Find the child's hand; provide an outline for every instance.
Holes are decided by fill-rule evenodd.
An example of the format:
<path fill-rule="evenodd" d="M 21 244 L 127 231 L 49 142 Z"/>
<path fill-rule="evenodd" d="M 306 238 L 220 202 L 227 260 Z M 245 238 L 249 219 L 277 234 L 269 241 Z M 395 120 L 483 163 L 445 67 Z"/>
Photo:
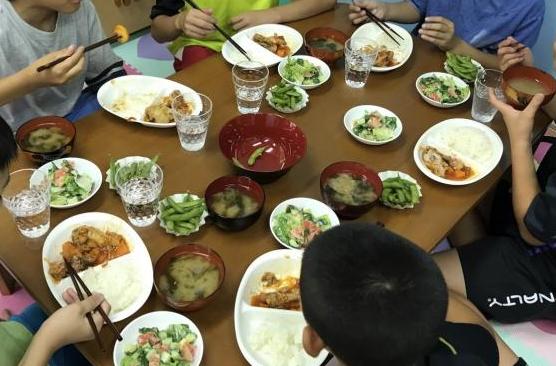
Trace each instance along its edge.
<path fill-rule="evenodd" d="M 427 41 L 435 45 L 444 51 L 448 51 L 454 48 L 460 39 L 455 34 L 455 27 L 453 22 L 445 18 L 437 16 L 433 16 L 431 17 L 426 17 L 424 22 L 421 28 L 418 32 L 423 40 Z"/>
<path fill-rule="evenodd" d="M 244 13 L 234 17 L 229 21 L 233 29 L 237 31 L 254 26 L 266 23 L 276 23 L 272 19 L 268 19 L 268 16 L 264 16 L 264 11 L 260 11 L 254 10 L 256 11 L 248 11 Z"/>
<path fill-rule="evenodd" d="M 512 37 L 508 37 L 503 41 L 499 44 L 497 53 L 499 62 L 500 69 L 503 71 L 512 66 L 518 64 L 522 64 L 526 66 L 533 66 L 533 56 L 531 50 L 527 47 Z"/>
<path fill-rule="evenodd" d="M 368 20 L 368 17 L 365 12 L 365 9 L 369 10 L 374 15 L 380 19 L 385 20 L 387 16 L 387 5 L 381 2 L 369 0 L 358 0 L 353 4 L 349 6 L 351 13 L 349 14 L 349 18 L 353 24 L 359 24 Z"/>
<path fill-rule="evenodd" d="M 84 54 L 84 47 L 79 47 L 71 46 L 67 48 L 45 55 L 36 61 L 27 68 L 28 73 L 32 81 L 40 87 L 51 86 L 56 86 L 65 84 L 83 71 L 85 63 Z M 41 72 L 37 72 L 37 68 L 62 57 L 68 57 L 66 60 L 52 67 Z"/>
<path fill-rule="evenodd" d="M 214 24 L 216 23 L 216 19 L 212 15 L 212 9 L 206 9 L 201 10 L 193 9 L 189 9 L 177 15 L 174 21 L 174 24 L 176 28 L 184 33 L 187 37 L 198 39 L 204 39 L 215 30 Z"/>

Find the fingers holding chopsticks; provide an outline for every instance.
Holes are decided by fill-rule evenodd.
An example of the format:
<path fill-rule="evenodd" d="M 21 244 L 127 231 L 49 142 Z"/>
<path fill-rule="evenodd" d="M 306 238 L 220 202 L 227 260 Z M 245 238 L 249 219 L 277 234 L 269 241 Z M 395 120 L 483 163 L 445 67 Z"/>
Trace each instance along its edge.
<path fill-rule="evenodd" d="M 455 26 L 452 21 L 443 17 L 435 16 L 425 18 L 425 21 L 418 32 L 422 39 L 431 43 L 446 51 L 454 48 L 459 38 L 455 34 Z"/>
<path fill-rule="evenodd" d="M 72 45 L 72 46 L 46 55 L 34 62 L 28 69 L 32 72 L 37 81 L 41 87 L 48 86 L 56 86 L 65 84 L 84 71 L 85 64 L 84 51 L 84 47 L 76 47 Z M 36 72 L 38 68 L 56 60 L 61 58 L 65 58 L 63 61 L 51 67 L 40 72 Z"/>
<path fill-rule="evenodd" d="M 200 10 L 192 8 L 177 15 L 175 19 L 175 27 L 189 37 L 199 39 L 204 39 L 215 30 L 216 19 L 213 17 L 211 9 L 206 9 Z"/>
<path fill-rule="evenodd" d="M 350 6 L 350 11 L 349 18 L 354 25 L 360 24 L 369 20 L 369 17 L 365 11 L 369 11 L 378 18 L 385 21 L 386 11 L 386 5 L 381 2 L 369 0 L 364 1 L 362 0 L 357 0 L 352 2 Z"/>
<path fill-rule="evenodd" d="M 84 315 L 88 312 L 94 311 L 93 314 L 93 319 L 96 325 L 99 330 L 105 322 L 102 316 L 98 312 L 93 310 L 100 305 L 106 314 L 110 314 L 111 307 L 109 303 L 105 300 L 102 294 L 96 293 L 91 293 L 93 295 L 80 302 L 78 295 L 74 288 L 67 288 L 62 295 L 63 299 L 69 304 L 80 303 L 80 306 L 85 307 L 85 309 L 88 309 L 91 303 L 96 303 L 97 305 L 82 314 Z"/>

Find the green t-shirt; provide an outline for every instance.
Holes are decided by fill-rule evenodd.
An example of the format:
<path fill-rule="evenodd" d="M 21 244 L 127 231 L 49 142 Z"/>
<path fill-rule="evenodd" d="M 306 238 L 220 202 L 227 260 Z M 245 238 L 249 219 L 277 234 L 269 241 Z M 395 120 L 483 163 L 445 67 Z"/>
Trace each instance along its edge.
<path fill-rule="evenodd" d="M 213 16 L 217 21 L 219 26 L 229 34 L 234 34 L 235 32 L 230 24 L 231 18 L 251 10 L 261 10 L 270 8 L 278 5 L 279 0 L 234 0 L 230 1 L 214 0 L 197 0 L 196 2 L 199 7 L 203 9 L 209 8 L 213 10 Z M 169 46 L 169 50 L 175 55 L 184 47 L 194 45 L 199 45 L 220 52 L 225 39 L 219 32 L 215 31 L 206 38 L 201 40 L 189 38 L 186 36 L 180 36 Z M 182 58 L 180 53 L 179 57 Z"/>
<path fill-rule="evenodd" d="M 14 321 L 4 321 L 0 323 L 0 359 L 2 360 L 1 365 L 6 366 L 18 365 L 25 353 L 32 340 L 33 336 L 22 324 Z"/>

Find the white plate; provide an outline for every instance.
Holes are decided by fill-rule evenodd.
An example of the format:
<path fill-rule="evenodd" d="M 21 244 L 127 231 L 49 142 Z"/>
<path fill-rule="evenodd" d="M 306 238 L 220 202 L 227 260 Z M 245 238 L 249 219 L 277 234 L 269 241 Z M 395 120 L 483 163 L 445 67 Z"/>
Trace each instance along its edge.
<path fill-rule="evenodd" d="M 202 359 L 204 349 L 204 345 L 201 333 L 196 325 L 188 318 L 178 313 L 166 311 L 157 311 L 142 315 L 131 322 L 123 329 L 121 333 L 123 340 L 115 343 L 113 354 L 113 364 L 119 366 L 124 356 L 124 349 L 129 344 L 136 344 L 139 333 L 139 329 L 145 327 L 156 327 L 160 330 L 166 329 L 169 325 L 176 324 L 184 324 L 188 325 L 191 331 L 197 334 L 198 337 L 195 343 L 196 348 L 193 361 L 190 366 L 199 366 Z"/>
<path fill-rule="evenodd" d="M 258 33 L 264 36 L 271 36 L 275 34 L 284 36 L 287 43 L 291 50 L 291 55 L 295 54 L 303 45 L 303 36 L 296 30 L 288 26 L 280 24 L 264 24 L 243 30 L 232 36 L 232 37 L 248 54 L 253 61 L 258 61 L 269 67 L 277 64 L 284 59 L 267 50 L 252 40 L 255 33 Z M 246 60 L 245 56 L 238 51 L 228 40 L 223 44 L 222 55 L 227 62 L 233 65 Z"/>
<path fill-rule="evenodd" d="M 423 197 L 422 192 L 422 188 L 414 178 L 407 174 L 399 171 L 384 171 L 378 173 L 380 178 L 383 183 L 386 179 L 395 178 L 400 178 L 406 181 L 408 181 L 416 185 L 417 190 L 419 198 Z M 388 207 L 398 209 L 402 209 L 413 208 L 415 204 L 403 205 L 398 205 L 387 202 L 380 200 L 382 204 Z"/>
<path fill-rule="evenodd" d="M 305 90 L 299 87 L 295 86 L 293 87 L 297 92 L 301 94 L 302 99 L 293 109 L 287 108 L 283 108 L 279 107 L 271 101 L 272 99 L 272 94 L 271 90 L 279 86 L 276 85 L 267 90 L 265 98 L 269 105 L 276 110 L 282 113 L 293 113 L 297 112 L 306 107 L 309 100 L 309 96 Z"/>
<path fill-rule="evenodd" d="M 162 201 L 170 197 L 176 202 L 181 203 L 186 198 L 184 197 L 191 196 L 194 200 L 199 198 L 197 195 L 186 193 L 183 194 L 174 194 L 164 198 L 159 201 L 157 217 L 159 221 L 161 227 L 168 233 L 177 236 L 184 236 L 184 234 L 180 234 L 167 228 L 166 224 L 162 221 L 161 216 L 161 209 Z M 208 211 L 205 209 L 201 216 L 201 218 L 198 225 L 189 235 L 195 232 L 199 231 L 200 227 L 205 224 L 205 219 L 208 215 Z"/>
<path fill-rule="evenodd" d="M 113 79 L 105 83 L 99 90 L 97 94 L 98 101 L 102 108 L 108 112 L 121 118 L 127 121 L 131 118 L 136 119 L 130 123 L 138 123 L 145 126 L 157 128 L 168 128 L 175 127 L 175 123 L 156 123 L 143 121 L 144 111 L 157 97 L 169 95 L 172 91 L 177 90 L 181 92 L 187 100 L 194 104 L 193 110 L 193 114 L 198 114 L 202 107 L 202 102 L 197 92 L 190 88 L 177 82 L 161 78 L 141 75 L 128 75 Z M 112 106 L 118 99 L 127 96 L 128 99 L 133 101 L 126 111 L 114 111 Z"/>
<path fill-rule="evenodd" d="M 151 160 L 150 158 L 139 156 L 128 156 L 130 157 L 125 157 L 117 160 L 114 164 L 119 164 L 120 166 L 124 166 L 129 165 L 136 162 L 150 162 Z M 114 190 L 116 190 L 116 187 L 110 185 L 110 172 L 111 174 L 110 168 L 105 172 L 106 176 L 105 180 L 109 185 L 109 189 Z"/>
<path fill-rule="evenodd" d="M 415 86 L 419 94 L 425 102 L 433 106 L 441 108 L 451 108 L 462 104 L 466 102 L 470 98 L 471 92 L 469 87 L 467 83 L 458 77 L 447 73 L 437 72 L 429 72 L 419 76 L 416 81 Z M 435 101 L 428 97 L 420 90 L 419 85 L 421 79 L 427 77 L 433 77 L 433 76 L 453 79 L 455 83 L 458 87 L 467 89 L 467 96 L 461 102 L 455 103 L 443 103 Z"/>
<path fill-rule="evenodd" d="M 45 164 L 41 166 L 38 170 L 43 172 L 48 175 L 49 170 L 54 163 L 58 168 L 64 160 L 70 163 L 79 174 L 86 175 L 90 177 L 93 183 L 92 190 L 86 198 L 76 203 L 65 205 L 58 205 L 50 204 L 50 207 L 60 209 L 72 208 L 80 205 L 87 201 L 97 193 L 102 183 L 102 174 L 99 168 L 92 162 L 84 159 L 67 157 L 69 158 L 61 158 Z"/>
<path fill-rule="evenodd" d="M 476 79 L 471 80 L 465 79 L 456 74 L 452 69 L 447 63 L 447 61 L 445 61 L 443 65 L 446 72 L 450 74 L 460 78 L 469 84 L 473 84 L 475 80 Z M 473 59 L 471 59 L 471 63 L 473 63 L 478 69 L 478 73 L 480 70 L 484 70 L 484 67 L 478 62 Z"/>
<path fill-rule="evenodd" d="M 457 186 L 471 184 L 480 180 L 489 174 L 498 164 L 502 156 L 503 150 L 503 143 L 497 133 L 490 128 L 479 122 L 471 120 L 458 118 L 443 121 L 428 129 L 419 139 L 414 148 L 414 159 L 417 166 L 426 176 L 438 182 L 449 185 Z M 422 161 L 419 150 L 422 145 L 428 145 L 436 148 L 442 153 L 449 154 L 461 159 L 465 163 L 469 165 L 476 173 L 468 179 L 459 181 L 446 179 L 433 174 L 425 165 Z M 468 157 L 460 153 L 455 152 L 449 147 L 442 143 L 441 138 L 442 134 L 448 129 L 455 129 L 457 128 L 472 128 L 484 134 L 485 140 L 491 147 L 491 154 L 488 156 L 483 156 L 482 161 L 478 161 L 472 157 Z"/>
<path fill-rule="evenodd" d="M 289 81 L 284 77 L 285 73 L 285 68 L 288 58 L 284 58 L 278 65 L 278 72 L 284 81 L 290 84 L 294 85 L 303 89 L 308 90 L 316 88 L 322 85 L 329 80 L 331 75 L 331 71 L 329 67 L 326 63 L 319 59 L 311 56 L 301 55 L 290 56 L 291 59 L 303 59 L 309 62 L 320 69 L 323 79 L 320 83 L 316 84 L 306 85 L 293 82 Z"/>
<path fill-rule="evenodd" d="M 361 26 L 352 34 L 351 38 L 367 38 L 377 42 L 379 46 L 385 46 L 390 50 L 394 51 L 395 60 L 399 62 L 397 65 L 389 67 L 373 67 L 371 71 L 378 72 L 386 72 L 394 70 L 404 65 L 411 56 L 413 49 L 413 40 L 411 34 L 401 27 L 393 23 L 387 22 L 388 25 L 404 38 L 403 40 L 395 35 L 393 35 L 400 44 L 400 47 L 391 39 L 372 21 Z"/>
<path fill-rule="evenodd" d="M 61 251 L 63 243 L 70 240 L 72 230 L 83 225 L 88 225 L 103 230 L 113 231 L 123 236 L 126 240 L 130 248 L 130 253 L 109 261 L 108 264 L 96 266 L 93 270 L 101 270 L 107 266 L 131 265 L 137 268 L 135 279 L 141 289 L 134 301 L 126 308 L 120 311 L 109 313 L 110 319 L 115 322 L 125 319 L 139 310 L 149 297 L 153 284 L 153 269 L 151 259 L 145 244 L 135 230 L 121 218 L 107 213 L 93 212 L 76 215 L 64 220 L 51 231 L 45 240 L 42 252 L 43 273 L 50 291 L 61 306 L 67 305 L 61 294 L 68 288 L 73 287 L 71 280 L 68 276 L 56 284 L 49 273 L 48 261 L 52 262 L 62 260 Z M 91 292 L 96 290 L 90 287 Z"/>
<path fill-rule="evenodd" d="M 241 281 L 236 297 L 234 313 L 234 321 L 236 338 L 239 347 L 244 357 L 252 366 L 269 366 L 261 354 L 253 349 L 250 341 L 253 333 L 266 324 L 290 329 L 294 332 L 300 341 L 302 337 L 302 330 L 306 324 L 302 312 L 276 309 L 270 309 L 250 306 L 250 297 L 259 291 L 261 276 L 266 272 L 273 272 L 279 276 L 290 275 L 299 277 L 301 266 L 302 251 L 282 249 L 268 252 L 254 260 L 247 269 Z M 323 350 L 316 359 L 306 354 L 300 344 L 300 362 L 296 365 L 303 366 L 319 366 L 326 358 L 329 353 Z"/>
<path fill-rule="evenodd" d="M 330 218 L 331 228 L 340 224 L 338 217 L 334 211 L 328 206 L 322 202 L 311 198 L 306 198 L 301 197 L 297 198 L 292 198 L 284 201 L 275 207 L 270 216 L 269 223 L 270 229 L 275 239 L 283 246 L 290 249 L 299 250 L 303 250 L 300 248 L 295 248 L 280 240 L 273 230 L 273 223 L 277 215 L 285 211 L 288 205 L 292 205 L 302 209 L 310 209 L 312 214 L 316 217 L 326 215 Z"/>
<path fill-rule="evenodd" d="M 344 126 L 353 138 L 362 143 L 369 145 L 382 145 L 388 143 L 397 139 L 401 134 L 403 129 L 403 125 L 399 117 L 391 111 L 385 108 L 377 106 L 371 105 L 361 105 L 352 108 L 345 113 L 344 118 Z M 396 127 L 393 135 L 390 139 L 381 141 L 373 141 L 365 139 L 357 135 L 353 131 L 353 127 L 355 120 L 363 117 L 366 111 L 371 112 L 377 111 L 384 116 L 395 117 L 397 121 Z"/>

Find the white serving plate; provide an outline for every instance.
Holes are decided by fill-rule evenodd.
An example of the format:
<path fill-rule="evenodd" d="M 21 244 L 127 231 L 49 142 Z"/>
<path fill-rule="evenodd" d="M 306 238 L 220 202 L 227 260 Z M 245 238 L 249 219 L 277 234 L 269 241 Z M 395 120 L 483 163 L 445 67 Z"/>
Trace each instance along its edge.
<path fill-rule="evenodd" d="M 401 134 L 403 130 L 403 125 L 401 120 L 396 114 L 389 110 L 385 108 L 379 106 L 371 105 L 362 105 L 351 108 L 344 115 L 344 126 L 353 138 L 360 142 L 364 144 L 371 145 L 383 145 L 387 143 L 391 142 L 397 139 Z M 387 140 L 379 141 L 373 141 L 365 139 L 357 135 L 353 131 L 353 127 L 355 120 L 363 117 L 366 111 L 372 112 L 376 111 L 383 115 L 383 116 L 394 117 L 398 120 L 392 138 Z"/>
<path fill-rule="evenodd" d="M 400 44 L 399 46 L 391 39 L 372 21 L 361 26 L 352 34 L 351 38 L 367 38 L 376 42 L 379 46 L 383 45 L 394 52 L 395 58 L 399 63 L 397 65 L 389 67 L 374 67 L 373 65 L 372 71 L 377 72 L 388 72 L 399 68 L 405 64 L 412 54 L 413 48 L 413 40 L 411 34 L 401 27 L 393 23 L 387 22 L 388 25 L 404 38 L 403 40 L 395 35 L 393 35 Z"/>
<path fill-rule="evenodd" d="M 299 51 L 303 44 L 303 36 L 295 29 L 285 25 L 279 24 L 265 24 L 253 27 L 241 31 L 232 36 L 235 42 L 239 44 L 248 54 L 252 61 L 257 61 L 263 63 L 266 67 L 274 66 L 284 59 L 269 51 L 252 40 L 255 33 L 258 33 L 264 36 L 271 36 L 275 34 L 284 36 L 287 43 L 291 50 L 292 55 Z M 227 62 L 234 65 L 242 61 L 247 61 L 246 57 L 241 53 L 227 40 L 222 47 L 222 55 Z"/>
<path fill-rule="evenodd" d="M 147 127 L 162 128 L 170 128 L 175 127 L 175 123 L 156 123 L 143 121 L 144 111 L 157 97 L 169 95 L 172 91 L 177 90 L 181 92 L 187 100 L 194 103 L 193 114 L 197 114 L 201 111 L 202 103 L 198 93 L 192 89 L 184 85 L 177 82 L 162 78 L 140 75 L 128 75 L 113 79 L 105 83 L 99 90 L 97 94 L 98 101 L 102 108 L 108 112 L 132 123 L 138 123 Z M 112 106 L 121 96 L 127 96 L 135 102 L 130 107 L 125 111 L 113 111 Z M 131 122 L 130 118 L 135 118 Z"/>
<path fill-rule="evenodd" d="M 288 205 L 292 205 L 302 209 L 310 209 L 312 214 L 317 217 L 325 215 L 329 217 L 331 224 L 331 228 L 340 224 L 338 217 L 334 211 L 328 206 L 322 202 L 315 199 L 299 197 L 297 198 L 292 198 L 284 201 L 275 207 L 270 216 L 269 223 L 270 229 L 275 239 L 283 246 L 289 249 L 297 250 L 301 251 L 302 249 L 293 247 L 282 241 L 278 237 L 275 233 L 273 227 L 273 223 L 277 215 L 285 211 Z"/>
<path fill-rule="evenodd" d="M 97 165 L 90 161 L 85 159 L 67 157 L 69 158 L 61 158 L 45 164 L 41 166 L 38 170 L 43 172 L 48 175 L 49 170 L 54 163 L 58 168 L 64 160 L 72 164 L 76 171 L 83 175 L 88 175 L 92 179 L 93 183 L 92 189 L 89 195 L 84 199 L 76 203 L 65 205 L 58 205 L 50 204 L 50 207 L 60 209 L 72 208 L 80 205 L 92 198 L 98 191 L 102 183 L 102 174 Z"/>
<path fill-rule="evenodd" d="M 120 366 L 120 361 L 123 359 L 125 346 L 129 344 L 136 344 L 139 333 L 139 329 L 145 327 L 156 327 L 162 330 L 173 324 L 186 324 L 198 337 L 195 343 L 196 348 L 193 361 L 190 366 L 199 366 L 204 352 L 204 345 L 201 333 L 196 325 L 188 318 L 178 313 L 167 311 L 155 311 L 143 315 L 135 319 L 124 328 L 121 333 L 123 340 L 115 343 L 113 354 L 113 365 Z"/>
<path fill-rule="evenodd" d="M 107 213 L 91 212 L 73 216 L 61 222 L 50 232 L 45 241 L 42 252 L 44 276 L 50 291 L 61 307 L 67 305 L 62 296 L 65 290 L 73 286 L 69 276 L 56 284 L 48 272 L 49 268 L 48 261 L 52 262 L 62 260 L 61 251 L 62 245 L 71 238 L 72 230 L 83 225 L 93 226 L 101 230 L 108 230 L 116 232 L 123 236 L 130 247 L 130 253 L 109 261 L 106 266 L 116 266 L 126 263 L 131 263 L 138 268 L 136 279 L 140 284 L 141 290 L 136 299 L 126 308 L 120 311 L 109 314 L 110 319 L 115 322 L 125 319 L 134 314 L 146 301 L 150 295 L 153 284 L 153 269 L 151 259 L 145 244 L 135 230 L 127 223 L 119 217 Z M 102 269 L 104 265 L 100 265 L 94 268 Z M 94 288 L 89 289 L 94 292 Z"/>
<path fill-rule="evenodd" d="M 159 221 L 160 225 L 166 232 L 166 233 L 171 234 L 177 236 L 184 236 L 184 234 L 180 234 L 174 231 L 170 230 L 162 220 L 161 215 L 162 201 L 168 198 L 172 198 L 174 201 L 182 203 L 186 196 L 190 196 L 194 199 L 198 199 L 200 197 L 196 195 L 188 193 L 181 193 L 179 194 L 175 194 L 168 196 L 164 198 L 159 201 L 157 217 Z M 205 209 L 201 216 L 199 223 L 195 230 L 192 231 L 189 235 L 193 234 L 195 232 L 199 231 L 200 227 L 201 227 L 206 223 L 205 218 L 209 215 L 207 210 Z"/>
<path fill-rule="evenodd" d="M 302 98 L 301 102 L 296 105 L 294 109 L 287 108 L 283 108 L 279 107 L 271 101 L 272 99 L 272 94 L 271 90 L 279 85 L 279 83 L 269 89 L 266 93 L 266 97 L 265 98 L 269 105 L 276 110 L 282 113 L 294 113 L 299 111 L 306 107 L 309 101 L 309 96 L 307 92 L 303 89 L 297 86 L 293 87 L 297 92 L 301 94 Z"/>
<path fill-rule="evenodd" d="M 414 160 L 418 168 L 428 177 L 440 183 L 455 186 L 467 185 L 477 182 L 492 172 L 501 159 L 504 147 L 502 141 L 496 132 L 482 123 L 471 120 L 458 118 L 443 121 L 428 129 L 420 138 L 417 142 L 414 148 Z M 492 148 L 490 157 L 486 157 L 481 161 L 475 161 L 470 158 L 455 152 L 441 142 L 439 138 L 445 129 L 462 128 L 462 127 L 473 128 L 482 132 L 491 145 Z M 469 165 L 477 173 L 468 179 L 459 181 L 446 179 L 433 174 L 425 165 L 422 161 L 419 150 L 421 145 L 429 145 L 436 148 L 441 152 L 446 154 L 450 154 L 461 159 L 465 163 Z"/>
<path fill-rule="evenodd" d="M 299 277 L 301 265 L 302 251 L 282 249 L 268 252 L 254 260 L 247 269 L 241 281 L 236 297 L 234 313 L 234 322 L 236 338 L 239 347 L 244 357 L 253 366 L 268 366 L 262 355 L 255 351 L 250 344 L 250 337 L 261 325 L 266 323 L 277 324 L 281 327 L 293 328 L 295 332 L 299 332 L 300 339 L 303 329 L 306 324 L 302 312 L 285 310 L 254 307 L 250 305 L 250 297 L 259 290 L 261 276 L 266 272 L 272 272 L 278 275 L 290 275 Z M 319 366 L 326 358 L 329 353 L 323 350 L 317 358 L 312 358 L 300 349 L 302 354 L 299 366 Z"/>
<path fill-rule="evenodd" d="M 415 184 L 417 189 L 419 198 L 423 196 L 422 192 L 422 188 L 414 178 L 407 174 L 399 171 L 385 171 L 377 173 L 383 183 L 386 179 L 395 178 L 400 178 L 411 183 Z M 413 208 L 415 204 L 405 205 L 399 205 L 393 204 L 379 200 L 382 204 L 388 207 L 398 209 L 404 209 Z"/>
<path fill-rule="evenodd" d="M 296 86 L 306 90 L 314 89 L 322 85 L 328 81 L 331 75 L 331 71 L 329 66 L 324 62 L 316 57 L 304 55 L 295 55 L 289 57 L 292 59 L 303 59 L 309 62 L 320 69 L 323 79 L 320 83 L 311 85 L 305 85 L 289 81 L 284 77 L 285 73 L 285 68 L 288 58 L 284 58 L 278 65 L 278 72 L 284 81 L 288 83 Z"/>
<path fill-rule="evenodd" d="M 424 101 L 433 106 L 441 108 L 451 108 L 460 105 L 464 103 L 470 98 L 471 92 L 467 83 L 458 77 L 451 74 L 439 72 L 429 72 L 419 76 L 416 81 L 415 86 L 419 94 Z M 466 98 L 460 102 L 456 103 L 443 103 L 435 101 L 428 97 L 420 90 L 419 85 L 421 78 L 432 77 L 432 76 L 450 78 L 454 80 L 456 85 L 461 88 L 467 88 L 468 92 Z"/>

